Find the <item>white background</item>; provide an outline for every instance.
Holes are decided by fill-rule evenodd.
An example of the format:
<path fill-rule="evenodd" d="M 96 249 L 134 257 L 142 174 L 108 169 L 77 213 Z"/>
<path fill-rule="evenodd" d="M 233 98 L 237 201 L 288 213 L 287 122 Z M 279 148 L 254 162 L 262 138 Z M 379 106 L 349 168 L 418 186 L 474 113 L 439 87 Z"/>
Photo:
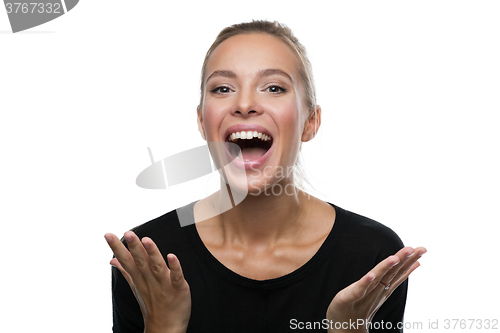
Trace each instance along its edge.
<path fill-rule="evenodd" d="M 429 321 L 438 321 L 443 332 L 445 319 L 499 319 L 498 256 L 499 193 L 500 33 L 500 3 L 496 1 L 331 1 L 253 1 L 244 4 L 225 1 L 81 1 L 73 10 L 58 19 L 22 33 L 12 34 L 6 12 L 0 9 L 0 172 L 2 242 L 2 328 L 6 332 L 32 332 L 44 328 L 51 332 L 111 332 L 110 251 L 102 235 L 109 231 L 120 236 L 127 230 L 197 198 L 186 184 L 165 191 L 140 189 L 134 179 L 150 162 L 147 147 L 151 147 L 156 160 L 203 144 L 195 122 L 199 93 L 199 76 L 204 54 L 222 27 L 253 19 L 274 19 L 289 25 L 310 53 L 324 121 L 318 138 L 303 146 L 307 174 L 321 197 L 342 207 L 380 221 L 395 230 L 408 246 L 426 246 L 428 251 L 411 280 L 405 321 L 423 323 L 424 329 L 409 329 L 405 332 L 425 332 Z"/>

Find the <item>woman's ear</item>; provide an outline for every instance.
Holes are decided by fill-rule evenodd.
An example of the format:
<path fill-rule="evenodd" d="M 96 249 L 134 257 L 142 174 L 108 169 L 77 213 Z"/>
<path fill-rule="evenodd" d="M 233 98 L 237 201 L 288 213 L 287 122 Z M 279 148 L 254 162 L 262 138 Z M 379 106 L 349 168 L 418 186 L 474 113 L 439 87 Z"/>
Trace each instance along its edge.
<path fill-rule="evenodd" d="M 197 113 L 197 117 L 198 129 L 204 141 L 205 139 L 206 141 L 205 131 L 203 125 L 203 120 L 201 112 L 198 106 Z"/>
<path fill-rule="evenodd" d="M 317 133 L 321 124 L 321 108 L 318 104 L 315 109 L 317 110 L 312 110 L 310 115 L 308 119 L 305 124 L 304 129 L 301 140 L 303 142 L 307 142 L 313 139 Z"/>

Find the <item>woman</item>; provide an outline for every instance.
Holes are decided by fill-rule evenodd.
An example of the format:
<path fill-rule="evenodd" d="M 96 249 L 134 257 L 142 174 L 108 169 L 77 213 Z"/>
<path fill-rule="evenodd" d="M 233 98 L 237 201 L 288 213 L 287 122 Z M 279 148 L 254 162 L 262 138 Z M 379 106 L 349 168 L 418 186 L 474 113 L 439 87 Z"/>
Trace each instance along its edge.
<path fill-rule="evenodd" d="M 201 135 L 210 144 L 224 143 L 223 152 L 211 147 L 212 158 L 220 165 L 230 164 L 221 171 L 221 190 L 206 198 L 164 215 L 125 233 L 124 245 L 114 234 L 106 234 L 105 238 L 113 251 L 113 303 L 115 332 L 283 332 L 298 329 L 337 332 L 397 331 L 403 317 L 407 287 L 406 277 L 419 266 L 418 259 L 426 249 L 405 247 L 393 231 L 374 221 L 308 195 L 296 186 L 297 176 L 293 171 L 301 145 L 314 137 L 321 122 L 321 110 L 316 104 L 310 65 L 303 47 L 287 28 L 275 22 L 254 21 L 228 27 L 221 32 L 207 54 L 203 65 L 198 124 Z M 181 228 L 179 221 L 181 216 L 193 219 L 191 224 Z"/>

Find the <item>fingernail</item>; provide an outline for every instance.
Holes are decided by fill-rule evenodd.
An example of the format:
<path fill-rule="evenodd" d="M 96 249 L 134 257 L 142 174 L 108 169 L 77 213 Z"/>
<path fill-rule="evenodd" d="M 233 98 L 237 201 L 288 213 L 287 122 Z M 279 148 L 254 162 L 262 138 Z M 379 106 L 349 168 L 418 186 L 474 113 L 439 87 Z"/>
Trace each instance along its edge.
<path fill-rule="evenodd" d="M 106 234 L 105 237 L 106 240 L 108 244 L 112 244 L 113 242 L 113 237 L 110 237 L 112 236 Z"/>
<path fill-rule="evenodd" d="M 143 244 L 146 249 L 150 249 L 151 248 L 151 244 L 147 242 L 145 244 L 143 241 Z"/>
<path fill-rule="evenodd" d="M 399 265 L 399 261 L 395 261 L 397 262 L 392 263 L 390 267 L 393 267 L 397 265 L 398 263 Z"/>
<path fill-rule="evenodd" d="M 167 258 L 168 262 L 171 264 L 175 262 L 175 257 L 172 255 L 168 255 Z"/>
<path fill-rule="evenodd" d="M 130 235 L 124 234 L 124 236 L 127 242 L 131 242 L 133 241 L 133 237 Z"/>

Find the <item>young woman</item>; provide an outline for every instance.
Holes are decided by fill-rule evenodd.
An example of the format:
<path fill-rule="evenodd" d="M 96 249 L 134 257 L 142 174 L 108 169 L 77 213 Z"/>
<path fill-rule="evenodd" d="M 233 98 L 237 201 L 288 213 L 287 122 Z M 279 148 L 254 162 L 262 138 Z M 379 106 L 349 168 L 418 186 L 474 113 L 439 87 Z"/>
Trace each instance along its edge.
<path fill-rule="evenodd" d="M 299 329 L 336 332 L 400 331 L 406 299 L 407 278 L 419 265 L 417 259 L 427 251 L 423 248 L 405 247 L 394 232 L 381 224 L 306 194 L 297 185 L 297 174 L 293 171 L 301 145 L 314 137 L 321 122 L 321 110 L 316 104 L 311 69 L 305 50 L 288 28 L 275 22 L 255 21 L 228 27 L 221 32 L 207 54 L 202 68 L 201 99 L 198 109 L 198 124 L 201 135 L 209 143 L 224 143 L 223 153 L 211 148 L 212 157 L 222 165 L 229 155 L 230 166 L 221 172 L 221 190 L 206 198 L 164 215 L 125 233 L 123 244 L 114 234 L 106 234 L 105 238 L 116 256 L 110 261 L 113 266 L 113 327 L 115 332 L 284 332 Z M 180 215 L 193 221 L 183 228 L 179 222 Z"/>

